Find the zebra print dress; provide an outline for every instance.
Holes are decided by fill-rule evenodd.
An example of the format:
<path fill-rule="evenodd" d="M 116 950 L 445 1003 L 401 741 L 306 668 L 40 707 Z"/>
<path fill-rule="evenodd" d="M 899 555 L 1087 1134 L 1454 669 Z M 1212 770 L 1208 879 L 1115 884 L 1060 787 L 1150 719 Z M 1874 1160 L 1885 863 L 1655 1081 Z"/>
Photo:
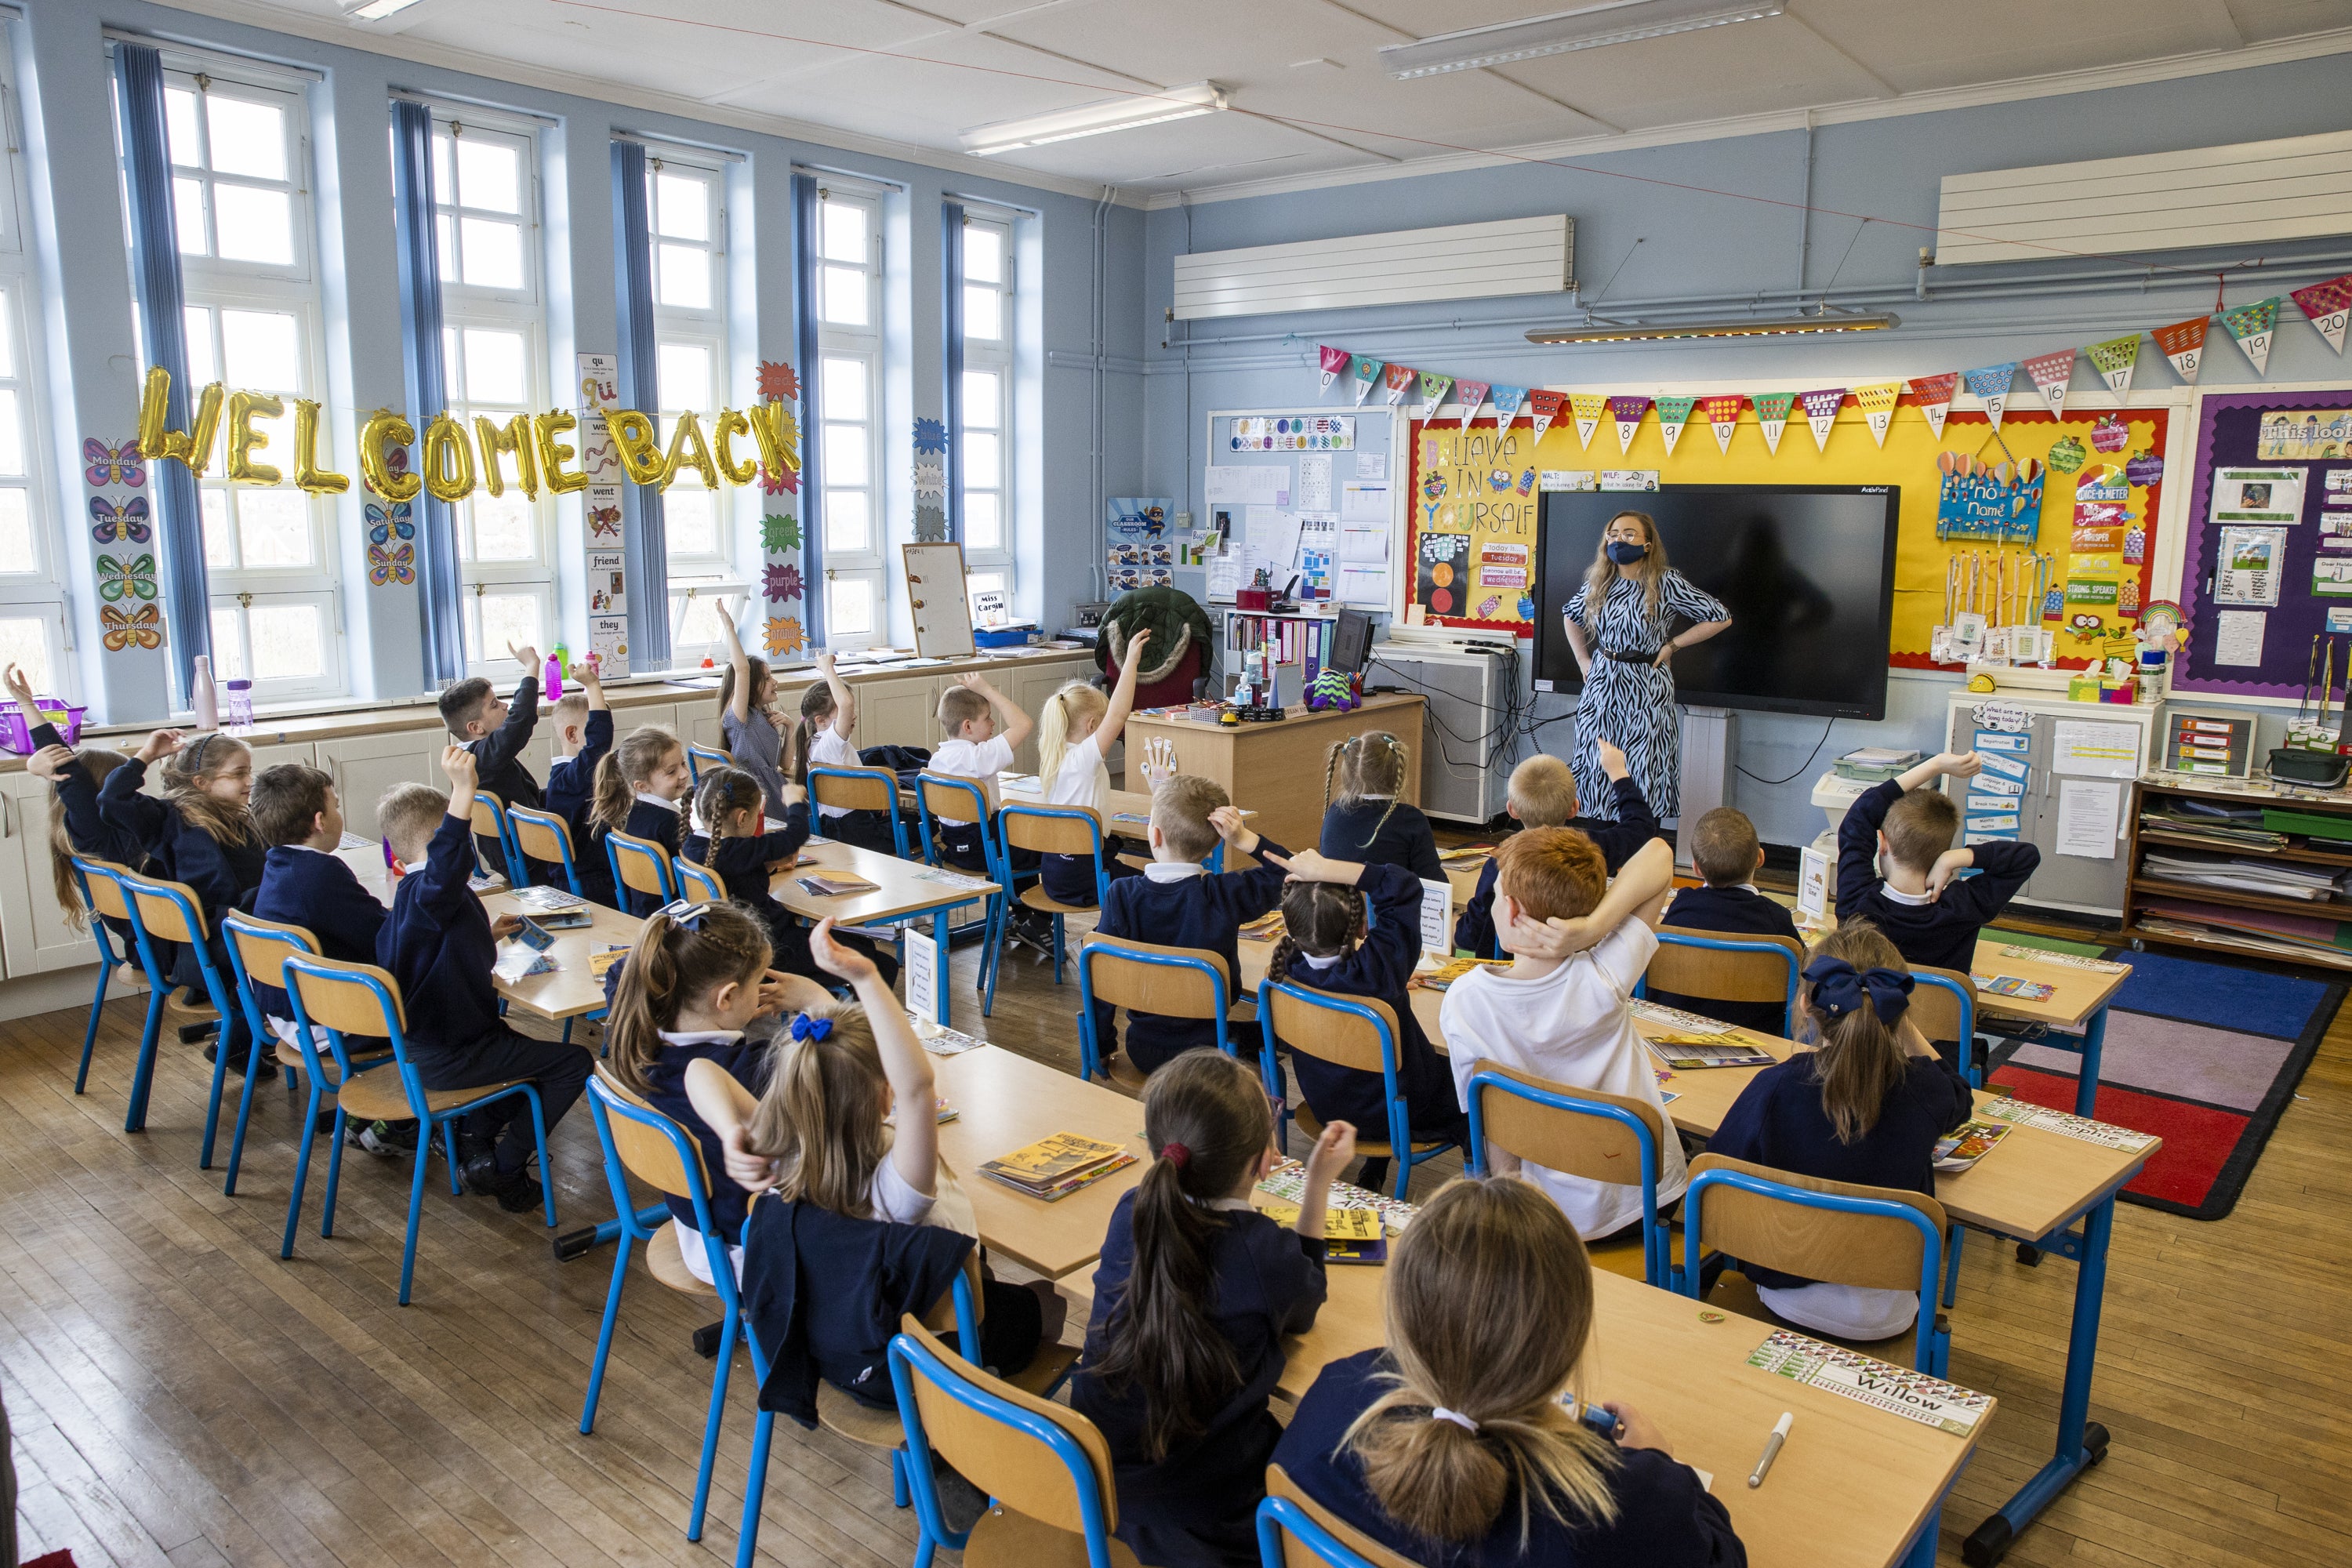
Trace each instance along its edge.
<path fill-rule="evenodd" d="M 1656 616 L 1645 614 L 1642 586 L 1623 574 L 1613 579 L 1597 614 L 1588 613 L 1588 587 L 1581 587 L 1563 609 L 1564 619 L 1582 623 L 1594 653 L 1578 709 L 1571 765 L 1582 810 L 1595 816 L 1614 816 L 1613 793 L 1598 757 L 1597 742 L 1605 738 L 1625 752 L 1628 770 L 1655 817 L 1663 821 L 1679 816 L 1679 711 L 1671 670 L 1602 658 L 1599 649 L 1655 652 L 1674 632 L 1676 621 L 1693 624 L 1729 619 L 1729 610 L 1718 600 L 1694 586 L 1680 572 L 1670 569 L 1663 578 Z"/>

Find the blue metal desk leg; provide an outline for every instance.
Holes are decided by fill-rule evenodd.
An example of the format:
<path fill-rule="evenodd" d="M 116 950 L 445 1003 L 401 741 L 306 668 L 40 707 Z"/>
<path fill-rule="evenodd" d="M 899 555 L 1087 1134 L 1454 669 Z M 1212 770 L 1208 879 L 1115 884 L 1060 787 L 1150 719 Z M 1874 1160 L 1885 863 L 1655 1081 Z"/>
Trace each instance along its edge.
<path fill-rule="evenodd" d="M 2105 1458 L 2109 1437 L 2105 1426 L 2086 1420 L 2102 1309 L 2106 1258 L 2116 1199 L 2111 1195 L 2085 1215 L 2067 1363 L 2058 1421 L 2055 1456 L 1998 1511 L 1977 1528 L 1963 1543 L 1963 1560 L 1971 1568 L 1990 1568 L 2001 1561 L 2017 1535 L 2084 1469 Z"/>
<path fill-rule="evenodd" d="M 936 946 L 935 982 L 937 1017 L 943 1026 L 950 1024 L 951 990 L 949 980 L 950 941 L 950 910 L 944 908 L 933 911 L 931 918 L 933 939 Z M 981 962 L 986 963 L 988 955 L 983 952 Z"/>
<path fill-rule="evenodd" d="M 623 1235 L 621 1223 L 617 1218 L 592 1227 L 585 1227 L 561 1235 L 551 1239 L 555 1261 L 566 1262 L 583 1256 L 595 1247 L 612 1244 Z M 639 1229 L 654 1229 L 666 1223 L 669 1216 L 667 1203 L 657 1202 L 637 1212 L 635 1217 Z"/>
<path fill-rule="evenodd" d="M 2081 1042 L 2075 1115 L 2089 1119 L 2095 1118 L 2095 1100 L 2100 1075 L 2104 1037 L 2109 1009 L 2102 1005 L 2086 1021 Z"/>

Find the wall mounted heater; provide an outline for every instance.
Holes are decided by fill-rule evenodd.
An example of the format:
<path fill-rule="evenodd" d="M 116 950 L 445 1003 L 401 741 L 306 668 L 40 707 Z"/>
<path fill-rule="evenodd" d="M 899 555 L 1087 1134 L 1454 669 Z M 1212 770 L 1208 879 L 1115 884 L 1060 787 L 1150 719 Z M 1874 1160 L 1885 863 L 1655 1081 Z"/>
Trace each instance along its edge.
<path fill-rule="evenodd" d="M 1563 214 L 1182 255 L 1174 258 L 1173 315 L 1183 320 L 1565 292 L 1573 287 L 1573 220 Z"/>

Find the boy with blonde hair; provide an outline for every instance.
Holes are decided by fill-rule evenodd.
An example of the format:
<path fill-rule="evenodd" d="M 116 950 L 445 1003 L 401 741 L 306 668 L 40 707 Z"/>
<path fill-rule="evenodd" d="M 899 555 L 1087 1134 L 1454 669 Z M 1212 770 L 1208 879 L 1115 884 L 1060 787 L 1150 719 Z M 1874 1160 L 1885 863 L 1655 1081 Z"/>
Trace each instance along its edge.
<path fill-rule="evenodd" d="M 934 774 L 971 778 L 986 790 L 993 789 L 996 774 L 1012 769 L 1017 750 L 1034 728 L 1033 720 L 978 672 L 966 673 L 942 692 L 937 716 L 947 739 L 932 754 L 924 771 Z M 941 846 L 950 863 L 964 870 L 983 874 L 987 871 L 980 824 L 939 813 Z M 1035 858 L 1032 852 L 1027 868 L 1034 868 Z"/>
<path fill-rule="evenodd" d="M 1523 760 L 1510 774 L 1507 812 L 1525 827 L 1562 826 L 1580 832 L 1599 848 L 1612 875 L 1643 845 L 1659 836 L 1659 826 L 1637 784 L 1631 777 L 1623 752 L 1604 740 L 1598 743 L 1601 763 L 1611 782 L 1616 819 L 1580 817 L 1578 793 L 1573 774 L 1565 760 L 1544 752 Z M 1497 952 L 1492 906 L 1496 883 L 1497 859 L 1490 858 L 1454 928 L 1454 945 L 1481 957 Z"/>

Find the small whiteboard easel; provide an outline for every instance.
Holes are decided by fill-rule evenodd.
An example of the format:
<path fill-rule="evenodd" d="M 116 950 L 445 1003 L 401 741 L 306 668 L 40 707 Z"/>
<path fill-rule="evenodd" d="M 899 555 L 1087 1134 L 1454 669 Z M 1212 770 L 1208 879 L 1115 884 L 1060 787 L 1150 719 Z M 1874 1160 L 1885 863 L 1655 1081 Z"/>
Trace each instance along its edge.
<path fill-rule="evenodd" d="M 902 558 L 918 655 L 924 658 L 971 658 L 976 651 L 970 612 L 962 547 L 957 542 L 903 544 Z"/>

